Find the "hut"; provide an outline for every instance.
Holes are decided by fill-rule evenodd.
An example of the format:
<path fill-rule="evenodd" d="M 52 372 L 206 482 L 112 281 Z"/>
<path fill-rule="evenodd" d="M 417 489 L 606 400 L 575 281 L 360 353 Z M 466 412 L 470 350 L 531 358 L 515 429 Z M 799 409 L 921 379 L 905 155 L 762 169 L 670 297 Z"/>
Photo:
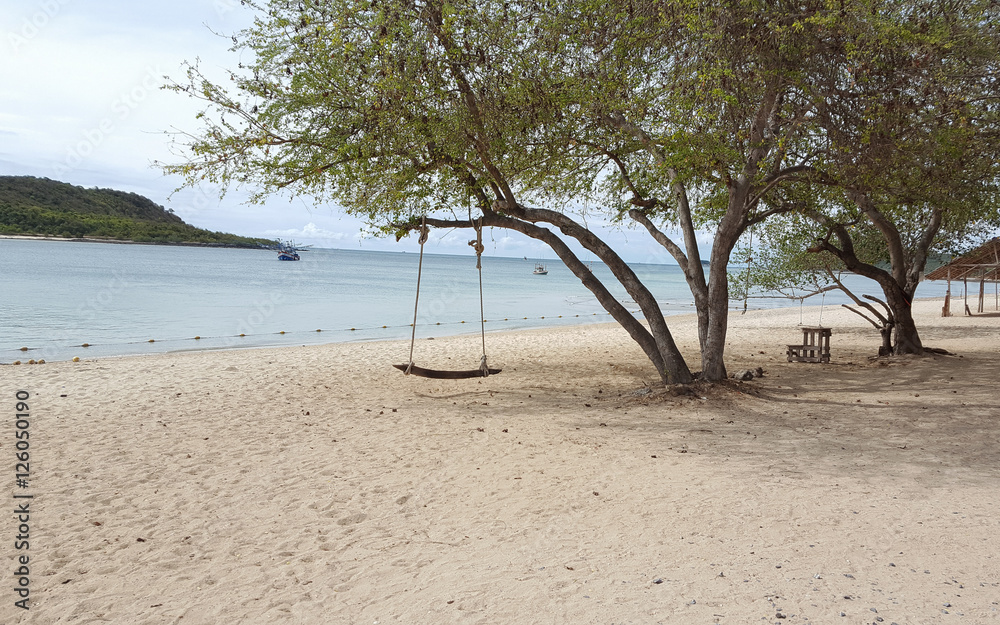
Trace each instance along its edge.
<path fill-rule="evenodd" d="M 951 281 L 962 281 L 965 286 L 964 299 L 966 315 L 972 316 L 968 303 L 968 284 L 970 280 L 979 282 L 979 290 L 978 313 L 984 313 L 985 287 L 988 282 L 995 285 L 995 309 L 1000 311 L 1000 287 L 997 286 L 1000 281 L 1000 237 L 995 237 L 976 249 L 926 274 L 925 279 L 932 280 L 948 280 L 948 287 L 941 316 L 951 316 Z"/>

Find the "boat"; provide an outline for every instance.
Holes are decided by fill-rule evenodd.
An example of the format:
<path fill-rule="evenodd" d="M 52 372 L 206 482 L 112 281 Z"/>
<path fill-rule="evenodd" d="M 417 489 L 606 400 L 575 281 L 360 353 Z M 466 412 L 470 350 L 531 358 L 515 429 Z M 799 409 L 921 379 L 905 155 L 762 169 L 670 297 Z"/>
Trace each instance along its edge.
<path fill-rule="evenodd" d="M 276 249 L 278 254 L 278 260 L 283 261 L 296 261 L 300 260 L 299 251 L 304 251 L 305 247 L 300 247 L 296 245 L 291 241 L 281 241 L 279 238 Z"/>
<path fill-rule="evenodd" d="M 538 262 L 535 267 L 533 274 L 538 275 L 547 275 L 548 272 L 544 265 Z"/>

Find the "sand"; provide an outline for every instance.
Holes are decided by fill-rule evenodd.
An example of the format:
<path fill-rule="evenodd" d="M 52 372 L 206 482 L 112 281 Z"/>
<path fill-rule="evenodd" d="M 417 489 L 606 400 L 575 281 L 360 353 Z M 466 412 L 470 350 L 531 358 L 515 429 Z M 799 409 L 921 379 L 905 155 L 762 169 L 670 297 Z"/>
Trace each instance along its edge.
<path fill-rule="evenodd" d="M 957 354 L 872 361 L 880 340 L 871 325 L 846 310 L 825 308 L 822 323 L 833 328 L 831 364 L 787 363 L 784 345 L 801 339 L 797 323 L 816 324 L 819 308 L 762 311 L 732 316 L 728 368 L 764 368 L 764 378 L 700 389 L 696 396 L 673 396 L 660 388 L 650 364 L 619 327 L 607 324 L 487 335 L 491 364 L 505 370 L 485 380 L 439 381 L 405 376 L 388 365 L 406 360 L 408 341 L 119 358 L 0 367 L 4 427 L 0 435 L 10 510 L 16 493 L 30 493 L 30 551 L 14 550 L 17 519 L 8 513 L 0 526 L 5 582 L 0 587 L 0 623 L 256 624 L 267 623 L 967 623 L 1000 623 L 1000 425 L 996 383 L 1000 352 L 1000 316 L 940 318 L 940 301 L 916 305 L 925 343 Z M 416 361 L 423 366 L 464 369 L 478 365 L 478 336 L 418 340 Z M 14 488 L 15 392 L 30 392 L 30 488 Z M 30 554 L 30 611 L 17 608 L 15 556 Z M 669 325 L 691 361 L 697 363 L 694 318 L 672 318 Z"/>

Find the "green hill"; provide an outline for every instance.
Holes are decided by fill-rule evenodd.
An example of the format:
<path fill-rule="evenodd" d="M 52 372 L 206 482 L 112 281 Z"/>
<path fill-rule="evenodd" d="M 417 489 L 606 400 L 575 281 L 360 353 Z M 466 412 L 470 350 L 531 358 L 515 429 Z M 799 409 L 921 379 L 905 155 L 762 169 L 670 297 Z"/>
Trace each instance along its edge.
<path fill-rule="evenodd" d="M 273 246 L 275 241 L 245 237 L 200 229 L 185 223 L 181 218 L 141 195 L 108 189 L 89 189 L 48 179 L 23 176 L 0 176 L 0 234 L 47 236 L 71 238 L 87 238 L 171 244 L 194 244 L 245 247 Z"/>

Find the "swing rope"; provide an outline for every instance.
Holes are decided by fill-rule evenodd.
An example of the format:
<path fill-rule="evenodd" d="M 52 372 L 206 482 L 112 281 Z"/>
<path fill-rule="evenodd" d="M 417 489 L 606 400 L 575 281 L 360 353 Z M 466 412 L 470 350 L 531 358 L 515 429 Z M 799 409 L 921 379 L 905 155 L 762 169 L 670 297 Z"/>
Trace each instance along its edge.
<path fill-rule="evenodd" d="M 485 337 L 485 320 L 482 269 L 481 256 L 485 249 L 482 240 L 482 223 L 483 219 L 481 216 L 478 226 L 473 220 L 473 225 L 477 233 L 477 237 L 475 241 L 470 241 L 469 245 L 473 247 L 477 256 L 477 268 L 479 280 L 480 308 L 482 348 L 482 355 L 480 365 L 480 369 L 485 377 L 489 375 L 490 371 L 487 364 Z"/>
<path fill-rule="evenodd" d="M 747 260 L 745 294 L 741 315 L 746 315 L 748 308 L 749 293 L 751 285 L 752 250 L 753 232 L 753 228 L 749 228 L 749 233 L 748 256 Z"/>
<path fill-rule="evenodd" d="M 404 372 L 407 375 L 411 374 L 414 363 L 413 358 L 417 318 L 422 269 L 422 262 L 424 250 L 424 245 L 428 238 L 428 229 L 426 225 L 426 215 L 422 219 L 420 235 L 419 239 L 420 249 L 418 265 L 418 271 L 414 309 L 414 317 L 412 326 L 411 341 L 409 357 L 409 362 Z"/>

